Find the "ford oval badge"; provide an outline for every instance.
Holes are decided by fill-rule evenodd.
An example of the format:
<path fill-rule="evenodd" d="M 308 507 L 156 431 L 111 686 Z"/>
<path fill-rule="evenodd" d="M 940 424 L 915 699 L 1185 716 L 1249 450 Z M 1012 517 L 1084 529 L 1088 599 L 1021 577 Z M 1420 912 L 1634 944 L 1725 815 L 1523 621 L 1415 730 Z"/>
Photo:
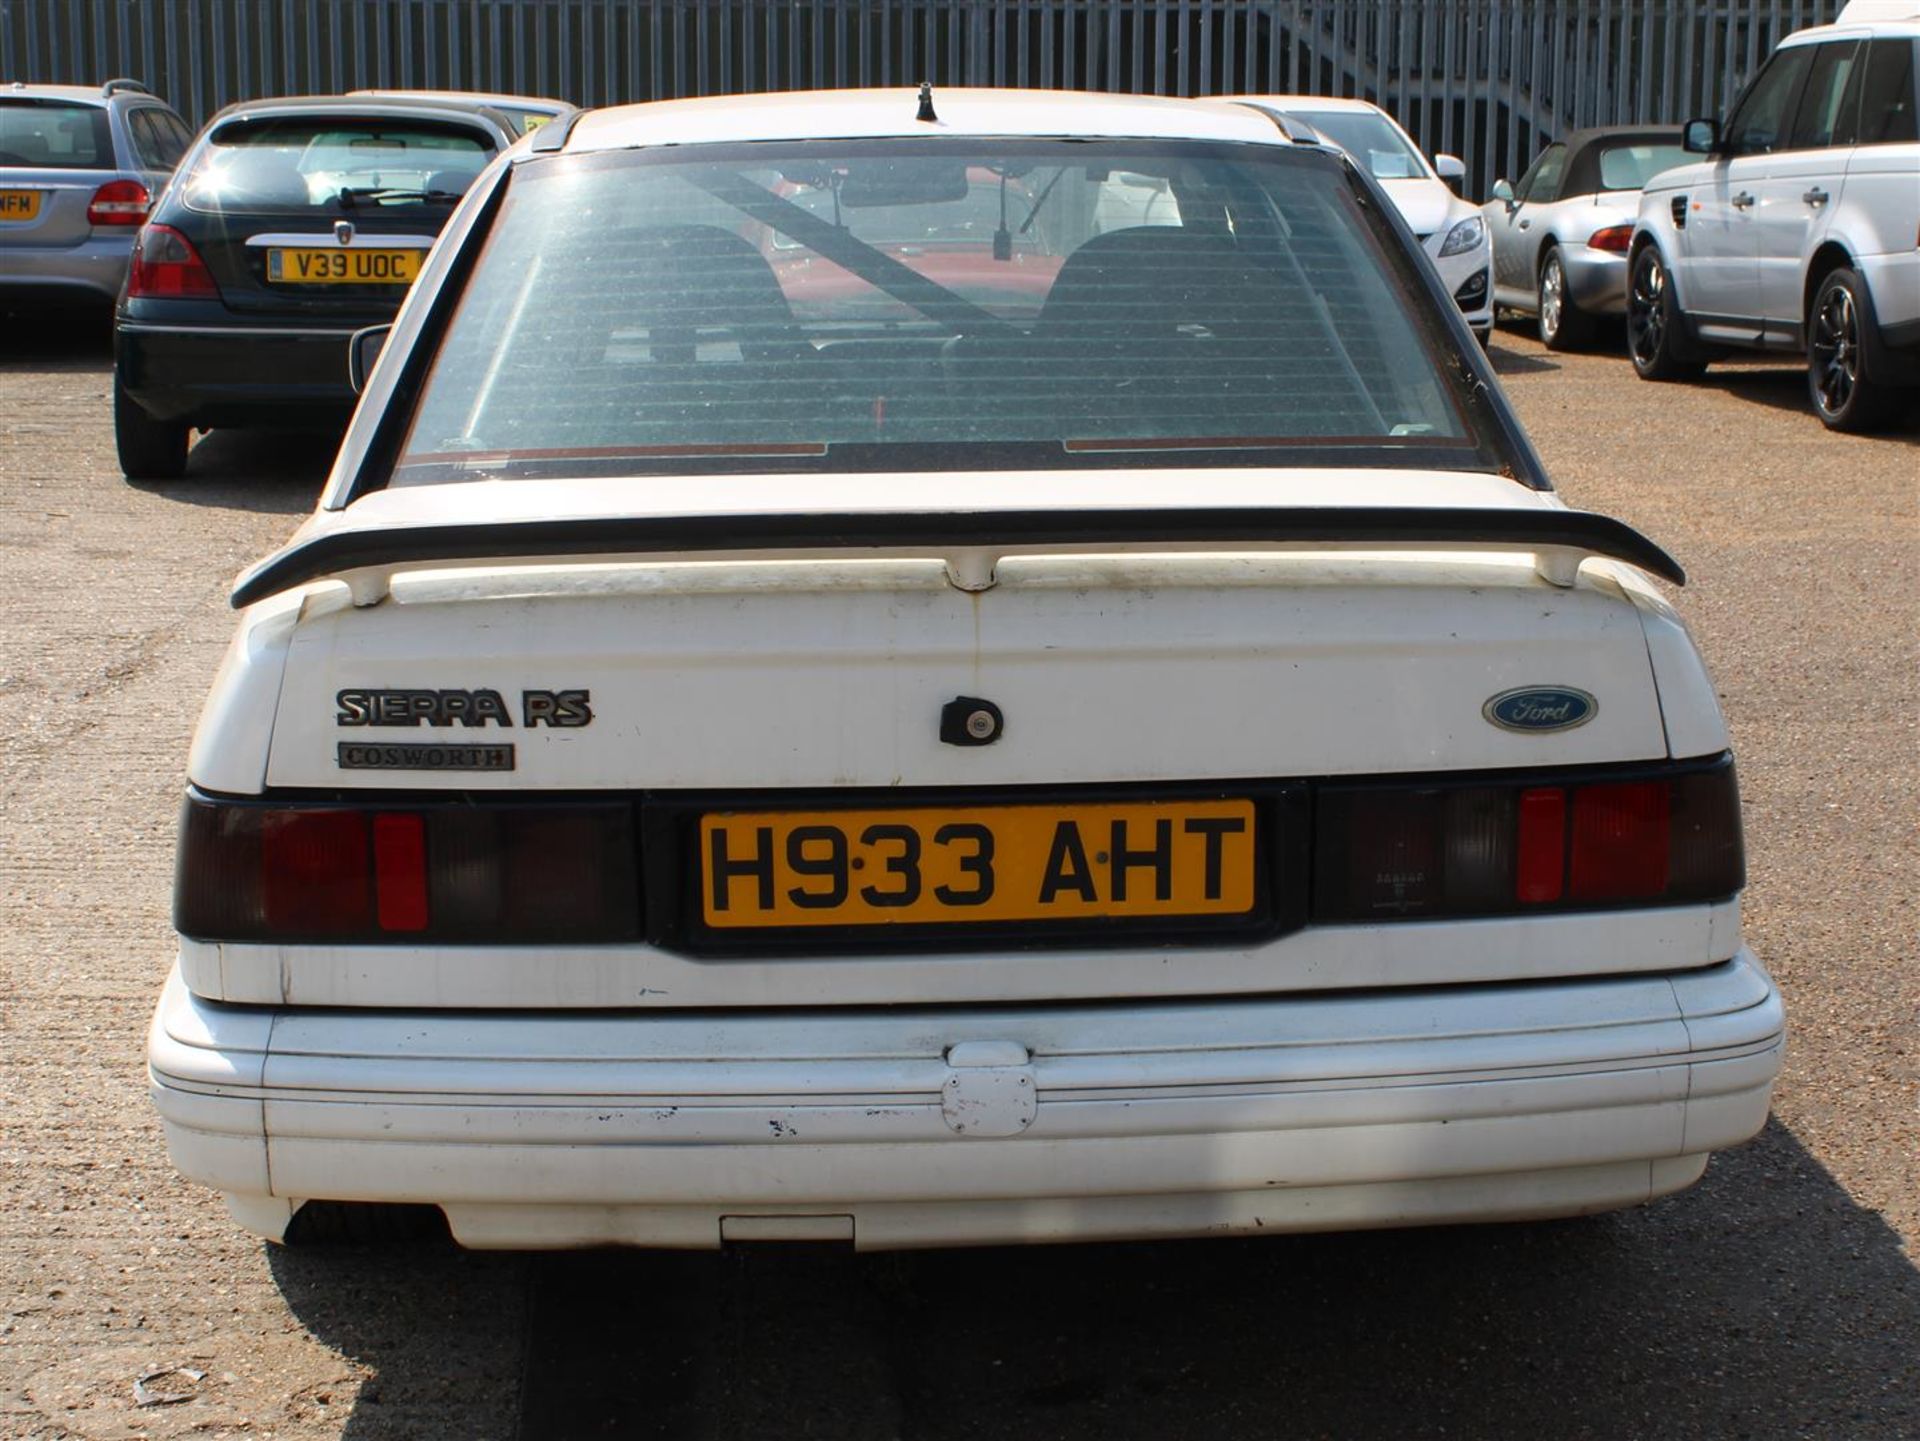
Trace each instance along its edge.
<path fill-rule="evenodd" d="M 1489 699 L 1483 707 L 1483 715 L 1490 723 L 1508 730 L 1526 732 L 1556 732 L 1575 728 L 1592 719 L 1598 710 L 1598 703 L 1591 694 L 1575 688 L 1558 686 L 1532 686 L 1505 691 Z"/>

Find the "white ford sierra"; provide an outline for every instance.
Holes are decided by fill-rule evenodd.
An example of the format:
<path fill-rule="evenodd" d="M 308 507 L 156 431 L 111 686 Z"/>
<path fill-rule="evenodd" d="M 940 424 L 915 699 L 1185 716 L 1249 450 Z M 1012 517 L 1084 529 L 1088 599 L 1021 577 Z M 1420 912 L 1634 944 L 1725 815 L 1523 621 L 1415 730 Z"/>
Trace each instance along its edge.
<path fill-rule="evenodd" d="M 1651 577 L 1683 578 L 1664 551 L 1622 523 L 1561 504 L 1452 300 L 1373 179 L 1249 107 L 1087 95 L 901 91 L 661 103 L 560 118 L 499 160 L 468 192 L 380 351 L 317 514 L 237 587 L 242 618 L 192 747 L 174 906 L 181 947 L 150 1032 L 151 1085 L 175 1164 L 267 1237 L 298 1240 L 435 1207 L 470 1247 L 839 1239 L 879 1247 L 1210 1234 L 1557 1216 L 1629 1205 L 1681 1189 L 1764 1123 L 1784 1035 L 1780 996 L 1739 935 L 1744 856 L 1729 739 L 1702 661 Z"/>

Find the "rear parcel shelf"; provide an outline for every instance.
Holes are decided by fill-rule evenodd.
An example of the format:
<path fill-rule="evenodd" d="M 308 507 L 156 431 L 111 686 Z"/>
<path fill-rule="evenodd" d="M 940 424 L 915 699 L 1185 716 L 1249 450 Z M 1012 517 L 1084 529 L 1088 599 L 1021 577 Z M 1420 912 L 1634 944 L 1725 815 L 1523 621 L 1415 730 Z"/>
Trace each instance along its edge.
<path fill-rule="evenodd" d="M 972 592 L 992 587 L 996 561 L 1010 555 L 1163 550 L 1237 550 L 1307 546 L 1432 549 L 1499 549 L 1533 553 L 1537 574 L 1557 587 L 1571 587 L 1585 558 L 1623 560 L 1676 585 L 1685 585 L 1685 570 L 1662 547 L 1618 519 L 1592 512 L 1559 509 L 1334 507 L 1211 507 L 1191 508 L 704 514 L 561 518 L 503 522 L 408 525 L 326 531 L 288 546 L 242 574 L 229 600 L 238 609 L 318 579 L 340 579 L 350 586 L 357 607 L 378 604 L 396 572 L 448 564 L 511 563 L 531 565 L 589 559 L 822 559 L 848 552 L 943 559 L 955 587 Z"/>

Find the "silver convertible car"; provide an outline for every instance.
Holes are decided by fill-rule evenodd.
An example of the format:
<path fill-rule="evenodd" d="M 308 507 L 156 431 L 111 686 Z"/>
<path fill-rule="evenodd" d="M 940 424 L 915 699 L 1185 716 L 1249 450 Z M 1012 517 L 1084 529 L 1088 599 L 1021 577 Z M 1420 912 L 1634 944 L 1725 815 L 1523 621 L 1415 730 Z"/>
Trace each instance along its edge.
<path fill-rule="evenodd" d="M 1482 212 L 1493 243 L 1494 305 L 1537 315 L 1541 340 L 1551 349 L 1574 348 L 1591 340 L 1597 317 L 1624 314 L 1626 298 L 1626 261 L 1642 188 L 1653 175 L 1686 162 L 1678 127 L 1604 128 L 1577 131 L 1545 148 L 1516 185 L 1498 179 Z"/>

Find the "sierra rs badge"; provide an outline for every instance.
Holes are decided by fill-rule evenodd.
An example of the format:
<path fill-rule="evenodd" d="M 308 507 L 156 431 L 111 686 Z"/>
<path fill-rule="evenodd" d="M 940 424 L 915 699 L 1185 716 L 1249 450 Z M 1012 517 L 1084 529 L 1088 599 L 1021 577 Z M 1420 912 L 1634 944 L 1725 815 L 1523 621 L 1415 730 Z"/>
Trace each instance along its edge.
<path fill-rule="evenodd" d="M 449 727 L 457 723 L 467 728 L 483 728 L 489 724 L 512 729 L 515 723 L 500 692 L 491 688 L 471 689 L 343 689 L 337 693 L 335 723 L 342 727 Z M 527 690 L 521 693 L 521 726 L 530 729 L 542 727 L 572 729 L 589 725 L 594 718 L 587 689 Z"/>
<path fill-rule="evenodd" d="M 1583 725 L 1597 714 L 1598 702 L 1590 693 L 1572 687 L 1536 686 L 1512 689 L 1491 697 L 1483 706 L 1483 717 L 1492 724 L 1509 731 L 1544 733 L 1564 731 Z"/>

